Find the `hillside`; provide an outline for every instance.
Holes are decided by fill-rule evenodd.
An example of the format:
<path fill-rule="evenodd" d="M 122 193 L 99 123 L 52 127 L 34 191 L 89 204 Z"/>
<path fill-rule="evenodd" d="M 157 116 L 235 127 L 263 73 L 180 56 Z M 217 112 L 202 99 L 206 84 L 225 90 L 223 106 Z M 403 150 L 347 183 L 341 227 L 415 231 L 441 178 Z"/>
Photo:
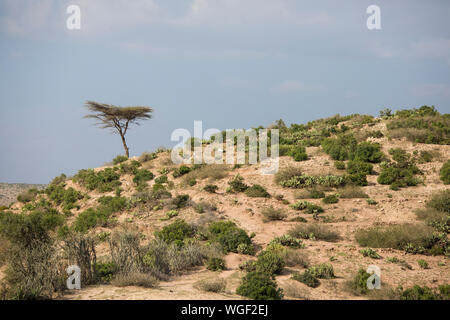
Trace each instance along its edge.
<path fill-rule="evenodd" d="M 40 184 L 32 184 L 12 183 L 0 183 L 0 206 L 7 206 L 11 203 L 17 201 L 17 196 L 21 193 L 27 190 L 32 188 L 43 189 L 47 186 L 46 185 Z"/>
<path fill-rule="evenodd" d="M 430 107 L 392 113 L 386 111 L 380 118 L 361 115 L 337 116 L 288 127 L 280 120 L 271 127 L 280 129 L 280 169 L 276 175 L 260 175 L 260 165 L 173 165 L 169 150 L 160 150 L 129 159 L 117 157 L 111 165 L 80 172 L 73 177 L 58 176 L 44 191 L 23 192 L 25 201 L 16 203 L 1 212 L 3 230 L 25 225 L 27 220 L 14 220 L 11 216 L 33 216 L 64 251 L 56 249 L 54 265 L 46 260 L 46 266 L 61 270 L 69 264 L 78 264 L 83 270 L 83 289 L 60 291 L 53 285 L 48 285 L 51 297 L 59 299 L 240 299 L 251 296 L 254 286 L 263 285 L 282 289 L 285 299 L 383 299 L 413 298 L 423 294 L 449 299 L 450 271 L 450 196 L 450 114 L 441 115 Z M 381 290 L 368 290 L 364 284 L 370 275 L 365 272 L 369 265 L 377 265 L 381 271 Z M 2 252 L 19 244 L 18 235 L 9 232 L 1 242 Z M 83 251 L 91 265 L 73 252 L 81 242 L 92 249 Z M 17 283 L 5 282 L 4 297 L 8 298 Z M 8 261 L 4 258 L 1 277 L 5 277 Z M 46 238 L 46 246 L 57 245 Z"/>

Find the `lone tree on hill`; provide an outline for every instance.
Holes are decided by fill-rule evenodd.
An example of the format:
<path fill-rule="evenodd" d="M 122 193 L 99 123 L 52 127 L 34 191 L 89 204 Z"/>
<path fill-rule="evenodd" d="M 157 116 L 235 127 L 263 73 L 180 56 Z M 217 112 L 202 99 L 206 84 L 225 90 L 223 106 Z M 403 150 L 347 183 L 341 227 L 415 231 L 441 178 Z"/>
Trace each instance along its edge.
<path fill-rule="evenodd" d="M 129 157 L 129 149 L 126 143 L 125 136 L 131 124 L 139 125 L 139 120 L 151 119 L 152 115 L 153 109 L 149 107 L 138 106 L 122 107 L 90 101 L 87 101 L 85 105 L 91 113 L 85 116 L 85 118 L 93 118 L 99 120 L 98 125 L 102 128 L 112 128 L 113 133 L 118 133 L 121 137 L 126 156 Z"/>

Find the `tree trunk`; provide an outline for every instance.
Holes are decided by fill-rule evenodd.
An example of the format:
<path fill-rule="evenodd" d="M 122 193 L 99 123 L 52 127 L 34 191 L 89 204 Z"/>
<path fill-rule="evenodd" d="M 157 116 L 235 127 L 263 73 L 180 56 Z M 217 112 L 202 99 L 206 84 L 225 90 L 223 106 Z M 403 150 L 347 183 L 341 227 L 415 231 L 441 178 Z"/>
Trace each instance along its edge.
<path fill-rule="evenodd" d="M 121 137 L 124 149 L 125 149 L 125 153 L 127 157 L 128 159 L 129 157 L 129 149 L 126 143 L 126 141 L 124 135 L 121 135 Z"/>

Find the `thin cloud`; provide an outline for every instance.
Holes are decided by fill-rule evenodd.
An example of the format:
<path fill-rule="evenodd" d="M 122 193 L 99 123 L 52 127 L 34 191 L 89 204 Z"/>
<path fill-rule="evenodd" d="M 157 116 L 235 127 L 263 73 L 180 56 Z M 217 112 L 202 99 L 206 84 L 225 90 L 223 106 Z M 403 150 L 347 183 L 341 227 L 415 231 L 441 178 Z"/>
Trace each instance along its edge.
<path fill-rule="evenodd" d="M 294 80 L 289 80 L 281 83 L 271 88 L 270 91 L 273 93 L 282 93 L 303 92 L 323 92 L 327 90 L 323 87 L 324 86 L 307 84 Z"/>
<path fill-rule="evenodd" d="M 411 94 L 412 95 L 416 97 L 439 97 L 450 98 L 450 84 L 436 83 L 424 83 L 426 84 L 421 84 L 413 86 L 410 90 Z"/>

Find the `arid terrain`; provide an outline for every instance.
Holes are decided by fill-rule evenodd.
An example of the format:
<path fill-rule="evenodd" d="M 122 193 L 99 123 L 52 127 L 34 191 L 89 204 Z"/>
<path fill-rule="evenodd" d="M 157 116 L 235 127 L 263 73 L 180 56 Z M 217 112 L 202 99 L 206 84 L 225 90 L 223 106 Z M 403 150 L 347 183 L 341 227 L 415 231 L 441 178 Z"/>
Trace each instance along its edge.
<path fill-rule="evenodd" d="M 138 201 L 111 215 L 115 223 L 97 224 L 85 231 L 97 238 L 96 251 L 97 261 L 107 261 L 111 260 L 108 240 L 115 231 L 125 228 L 133 228 L 142 235 L 141 245 L 145 246 L 154 238 L 155 232 L 179 219 L 195 225 L 200 230 L 204 230 L 213 221 L 233 221 L 240 228 L 253 235 L 251 241 L 256 251 L 254 255 L 228 251 L 224 256 L 225 270 L 209 271 L 204 264 L 169 274 L 151 288 L 130 285 L 122 286 L 107 282 L 85 286 L 80 290 L 69 290 L 57 295 L 57 299 L 244 299 L 236 292 L 246 271 L 239 267 L 243 262 L 257 259 L 259 253 L 265 249 L 273 239 L 290 233 L 292 229 L 299 226 L 318 225 L 338 235 L 331 239 L 312 236 L 298 237 L 304 247 L 288 249 L 300 253 L 308 266 L 294 263 L 284 265 L 274 278 L 278 287 L 283 289 L 284 299 L 371 299 L 371 294 L 359 294 L 348 287 L 360 268 L 366 270 L 369 265 L 377 265 L 381 271 L 381 292 L 399 287 L 409 288 L 415 285 L 433 288 L 450 283 L 450 264 L 448 253 L 431 254 L 427 251 L 409 252 L 403 249 L 386 247 L 372 247 L 381 258 L 376 259 L 364 255 L 359 251 L 365 248 L 356 239 L 357 230 L 408 224 L 425 226 L 425 222 L 418 218 L 417 210 L 426 210 L 431 197 L 437 193 L 450 189 L 440 178 L 440 170 L 450 158 L 450 145 L 412 142 L 404 137 L 392 137 L 386 126 L 390 119 L 374 118 L 366 123 L 355 123 L 355 117 L 338 123 L 349 128 L 346 132 L 354 134 L 360 144 L 365 141 L 380 145 L 384 160 L 372 162 L 373 170 L 367 177 L 367 185 L 354 186 L 366 196 L 342 197 L 342 186 L 322 186 L 293 188 L 282 186 L 274 175 L 260 175 L 260 164 L 236 166 L 207 165 L 175 178 L 173 173 L 181 166 L 172 164 L 169 151 L 160 151 L 151 156 L 134 157 L 120 164 L 129 164 L 134 160 L 139 162 L 141 170 L 146 169 L 155 176 L 144 182 L 145 186 L 138 192 L 135 173 L 121 173 L 119 180 L 121 198 L 132 199 L 139 192 L 150 192 L 156 190 L 155 184 L 164 185 L 173 200 L 178 195 L 188 195 L 189 199 L 186 205 L 174 209 L 166 202 L 152 202 L 148 205 Z M 392 160 L 391 148 L 401 148 L 409 155 L 426 153 L 432 155 L 431 160 L 414 162 L 421 173 L 415 175 L 421 180 L 417 185 L 403 186 L 393 191 L 389 185 L 376 182 L 383 170 L 383 162 Z M 346 174 L 346 170 L 336 168 L 335 161 L 320 144 L 315 146 L 305 145 L 307 160 L 297 161 L 290 155 L 280 156 L 280 172 L 292 167 L 309 176 L 342 176 Z M 105 196 L 117 197 L 117 190 L 102 192 L 96 189 L 90 189 L 78 179 L 70 177 L 64 180 L 64 189 L 72 188 L 84 195 L 74 207 L 66 210 L 66 223 L 69 227 L 75 225 L 79 214 L 98 205 L 98 199 Z M 302 274 L 308 267 L 326 263 L 334 269 L 334 277 L 320 278 L 320 285 L 312 287 L 291 278 L 295 274 Z M 230 188 L 230 183 L 238 174 L 246 185 L 261 185 L 271 196 L 249 196 L 244 192 L 233 192 Z M 200 280 L 224 278 L 225 288 L 211 293 L 198 285 Z M 303 194 L 310 189 L 337 196 L 335 203 L 325 203 L 323 197 L 313 198 Z M 296 209 L 293 204 L 303 201 L 323 207 L 323 212 L 310 212 Z M 17 202 L 8 209 L 17 215 L 24 210 L 25 203 Z M 1 192 L 4 205 L 21 191 Z M 274 218 L 266 218 L 262 212 L 269 209 L 278 212 L 279 216 Z M 381 131 L 380 137 L 366 137 L 365 132 Z M 207 185 L 218 186 L 212 192 L 204 191 Z M 118 165 L 112 165 L 94 169 L 98 172 Z M 154 182 L 160 176 L 166 176 L 168 181 Z M 198 204 L 202 204 L 208 209 L 198 210 Z M 59 212 L 65 211 L 62 205 L 57 205 Z M 46 198 L 48 194 L 43 193 L 36 196 Z M 314 123 L 308 130 L 317 130 Z M 332 132 L 331 139 L 337 135 Z M 1 270 L 6 271 L 6 264 Z M 3 183 L 0 188 L 6 189 Z"/>
<path fill-rule="evenodd" d="M 7 206 L 13 202 L 17 201 L 17 196 L 21 193 L 31 188 L 35 188 L 42 189 L 46 187 L 46 185 L 40 184 L 32 184 L 12 183 L 0 183 L 0 206 Z"/>

